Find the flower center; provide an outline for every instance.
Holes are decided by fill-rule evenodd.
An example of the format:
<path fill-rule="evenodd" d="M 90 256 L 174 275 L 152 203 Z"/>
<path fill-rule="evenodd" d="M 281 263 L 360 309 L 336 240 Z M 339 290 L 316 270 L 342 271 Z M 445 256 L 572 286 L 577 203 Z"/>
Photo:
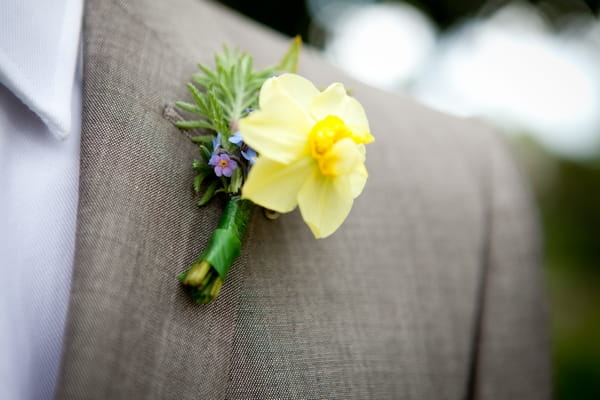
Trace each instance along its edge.
<path fill-rule="evenodd" d="M 325 155 L 332 148 L 335 143 L 344 138 L 351 137 L 352 133 L 343 121 L 338 117 L 330 115 L 315 124 L 309 135 L 312 154 L 317 159 Z"/>
<path fill-rule="evenodd" d="M 319 165 L 321 173 L 328 176 L 338 176 L 348 172 L 345 167 L 349 164 L 354 164 L 356 160 L 352 160 L 344 159 L 344 154 L 337 150 L 335 145 L 340 141 L 346 139 L 352 140 L 354 145 L 359 143 L 353 133 L 340 117 L 329 115 L 314 125 L 309 134 L 309 144 L 312 155 L 317 161 Z"/>
<path fill-rule="evenodd" d="M 222 158 L 221 158 L 218 163 L 219 166 L 222 167 L 227 167 L 229 164 L 227 160 Z"/>

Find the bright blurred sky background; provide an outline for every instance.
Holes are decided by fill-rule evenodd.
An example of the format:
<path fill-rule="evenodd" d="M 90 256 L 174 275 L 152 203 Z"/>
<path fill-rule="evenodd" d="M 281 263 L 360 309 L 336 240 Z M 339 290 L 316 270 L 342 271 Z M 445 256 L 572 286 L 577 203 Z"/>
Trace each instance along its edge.
<path fill-rule="evenodd" d="M 384 3 L 366 0 L 307 0 L 307 7 L 313 22 L 308 41 L 322 42 L 325 53 L 331 61 L 357 78 L 376 86 L 405 93 L 434 108 L 461 116 L 480 116 L 496 124 L 508 133 L 532 135 L 549 151 L 568 158 L 585 159 L 597 154 L 600 148 L 600 22 L 591 15 L 579 14 L 550 22 L 539 8 L 523 2 L 510 2 L 490 10 L 483 9 L 480 14 L 457 24 L 441 33 L 429 17 L 418 8 L 404 2 Z"/>

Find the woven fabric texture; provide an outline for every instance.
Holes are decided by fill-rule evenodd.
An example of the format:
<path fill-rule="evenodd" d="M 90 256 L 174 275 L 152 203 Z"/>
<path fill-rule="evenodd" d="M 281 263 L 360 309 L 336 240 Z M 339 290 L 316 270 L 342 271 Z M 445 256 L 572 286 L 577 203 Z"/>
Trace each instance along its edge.
<path fill-rule="evenodd" d="M 548 360 L 536 218 L 529 195 L 503 144 L 491 130 L 479 122 L 454 118 L 430 110 L 406 98 L 372 89 L 345 76 L 308 49 L 302 55 L 301 72 L 320 86 L 342 80 L 365 107 L 376 141 L 368 147 L 367 162 L 370 178 L 344 226 L 330 238 L 315 241 L 297 211 L 270 222 L 255 211 L 240 258 L 233 266 L 219 298 L 208 306 L 196 306 L 182 292 L 175 277 L 200 253 L 217 221 L 224 203 L 218 201 L 198 210 L 190 188 L 195 147 L 170 123 L 179 116 L 172 106 L 175 100 L 189 99 L 185 86 L 198 62 L 208 63 L 224 43 L 255 54 L 256 64 L 263 66 L 278 60 L 289 41 L 214 4 L 187 0 L 165 2 L 104 0 L 87 2 L 85 24 L 85 64 L 81 180 L 76 263 L 59 399 L 382 399 L 549 398 Z"/>

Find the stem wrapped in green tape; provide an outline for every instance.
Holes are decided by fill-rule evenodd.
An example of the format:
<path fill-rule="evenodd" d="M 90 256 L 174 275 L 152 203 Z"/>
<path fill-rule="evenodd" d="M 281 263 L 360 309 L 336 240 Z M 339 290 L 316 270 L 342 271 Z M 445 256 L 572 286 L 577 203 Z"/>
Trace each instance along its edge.
<path fill-rule="evenodd" d="M 228 202 L 219 222 L 217 229 L 213 232 L 206 248 L 188 270 L 178 277 L 193 300 L 201 305 L 211 302 L 218 294 L 225 278 L 228 270 L 241 251 L 241 243 L 247 227 L 248 220 L 254 204 L 248 200 L 243 200 L 238 196 L 233 196 Z"/>

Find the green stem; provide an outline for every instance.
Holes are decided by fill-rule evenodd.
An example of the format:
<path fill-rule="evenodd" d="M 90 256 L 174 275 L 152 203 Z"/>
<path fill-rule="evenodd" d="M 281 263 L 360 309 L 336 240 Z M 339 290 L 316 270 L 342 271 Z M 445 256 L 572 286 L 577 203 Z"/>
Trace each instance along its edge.
<path fill-rule="evenodd" d="M 249 217 L 254 204 L 248 200 L 242 200 L 238 195 L 230 198 L 221 217 L 217 229 L 213 232 L 206 248 L 188 270 L 178 277 L 193 300 L 200 304 L 207 304 L 216 298 L 225 279 L 228 270 L 241 251 L 241 243 L 246 230 Z"/>

